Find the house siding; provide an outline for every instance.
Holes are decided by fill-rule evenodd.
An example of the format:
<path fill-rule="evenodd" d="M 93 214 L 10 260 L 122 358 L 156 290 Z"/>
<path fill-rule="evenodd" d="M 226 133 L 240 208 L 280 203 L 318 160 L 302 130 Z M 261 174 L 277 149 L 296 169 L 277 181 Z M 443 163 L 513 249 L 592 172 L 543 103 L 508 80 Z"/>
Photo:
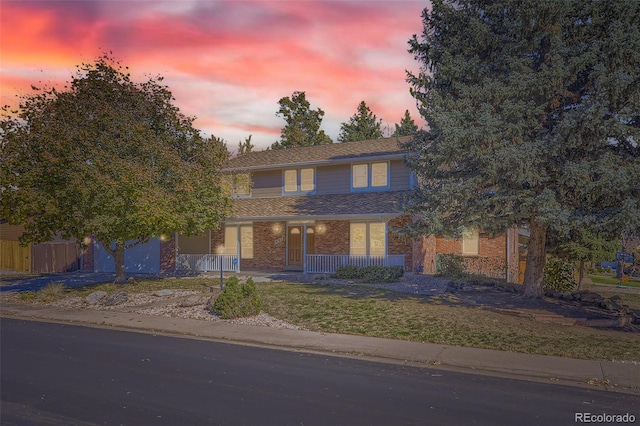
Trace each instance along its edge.
<path fill-rule="evenodd" d="M 404 164 L 401 160 L 395 160 L 390 162 L 390 190 L 394 191 L 399 190 L 410 190 L 410 173 L 408 168 Z"/>
<path fill-rule="evenodd" d="M 277 197 L 282 195 L 282 170 L 259 171 L 252 173 L 252 180 L 251 197 L 258 198 L 262 198 Z"/>
<path fill-rule="evenodd" d="M 351 167 L 350 164 L 342 164 L 340 165 L 316 167 L 316 194 L 321 195 L 329 194 L 348 193 L 350 192 Z"/>

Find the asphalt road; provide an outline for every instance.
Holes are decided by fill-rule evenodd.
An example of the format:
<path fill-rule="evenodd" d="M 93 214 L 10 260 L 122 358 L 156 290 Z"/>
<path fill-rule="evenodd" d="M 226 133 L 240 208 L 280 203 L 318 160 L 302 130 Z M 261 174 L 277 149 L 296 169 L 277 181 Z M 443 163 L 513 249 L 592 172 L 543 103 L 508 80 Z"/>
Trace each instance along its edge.
<path fill-rule="evenodd" d="M 258 425 L 318 425 L 487 424 L 548 425 L 575 424 L 575 413 L 610 414 L 633 414 L 640 424 L 640 407 L 637 396 L 589 389 L 457 373 L 429 368 L 418 368 L 335 357 L 122 331 L 2 318 L 0 325 L 1 337 L 0 424 L 5 425 L 78 425 L 93 424 L 164 425 L 235 424 Z"/>

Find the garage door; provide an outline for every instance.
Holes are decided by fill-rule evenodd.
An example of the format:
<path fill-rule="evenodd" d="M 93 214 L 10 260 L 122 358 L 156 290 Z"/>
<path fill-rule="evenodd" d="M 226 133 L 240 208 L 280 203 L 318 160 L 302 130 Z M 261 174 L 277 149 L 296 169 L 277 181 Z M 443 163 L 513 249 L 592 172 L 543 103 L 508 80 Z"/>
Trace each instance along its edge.
<path fill-rule="evenodd" d="M 160 273 L 160 240 L 156 238 L 145 244 L 136 246 L 125 251 L 125 272 L 130 273 Z M 94 272 L 115 272 L 115 262 L 113 258 L 104 248 L 101 244 L 96 242 L 94 246 Z"/>

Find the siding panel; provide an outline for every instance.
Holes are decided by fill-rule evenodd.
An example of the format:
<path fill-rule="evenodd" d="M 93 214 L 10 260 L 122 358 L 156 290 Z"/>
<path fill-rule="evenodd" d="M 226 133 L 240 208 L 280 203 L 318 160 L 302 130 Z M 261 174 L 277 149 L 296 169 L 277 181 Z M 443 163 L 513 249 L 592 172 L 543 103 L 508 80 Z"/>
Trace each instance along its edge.
<path fill-rule="evenodd" d="M 406 190 L 410 189 L 410 175 L 409 170 L 404 163 L 400 160 L 390 161 L 390 176 L 391 180 L 390 185 L 392 191 L 402 190 Z"/>
<path fill-rule="evenodd" d="M 272 170 L 268 171 L 264 171 L 256 172 L 252 173 L 253 185 L 251 192 L 252 198 L 276 197 L 282 195 L 282 170 Z"/>
<path fill-rule="evenodd" d="M 319 195 L 327 194 L 348 193 L 350 192 L 350 185 L 351 173 L 349 164 L 341 164 L 341 165 L 317 167 L 316 170 L 316 193 Z"/>

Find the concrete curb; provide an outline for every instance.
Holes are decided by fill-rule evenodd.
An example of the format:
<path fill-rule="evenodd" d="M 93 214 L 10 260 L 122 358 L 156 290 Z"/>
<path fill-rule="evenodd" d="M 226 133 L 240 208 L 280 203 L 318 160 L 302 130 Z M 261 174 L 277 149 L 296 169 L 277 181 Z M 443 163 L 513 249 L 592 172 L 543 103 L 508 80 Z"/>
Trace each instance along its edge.
<path fill-rule="evenodd" d="M 442 345 L 380 338 L 285 329 L 235 324 L 223 321 L 209 321 L 153 316 L 114 310 L 104 311 L 87 309 L 73 310 L 36 305 L 4 304 L 0 312 L 1 317 L 58 322 L 121 329 L 145 333 L 162 334 L 284 349 L 353 357 L 383 362 L 400 363 L 481 374 L 517 378 L 527 380 L 559 383 L 576 386 L 585 386 L 640 395 L 640 363 L 573 359 L 550 356 L 543 356 L 483 349 Z"/>

